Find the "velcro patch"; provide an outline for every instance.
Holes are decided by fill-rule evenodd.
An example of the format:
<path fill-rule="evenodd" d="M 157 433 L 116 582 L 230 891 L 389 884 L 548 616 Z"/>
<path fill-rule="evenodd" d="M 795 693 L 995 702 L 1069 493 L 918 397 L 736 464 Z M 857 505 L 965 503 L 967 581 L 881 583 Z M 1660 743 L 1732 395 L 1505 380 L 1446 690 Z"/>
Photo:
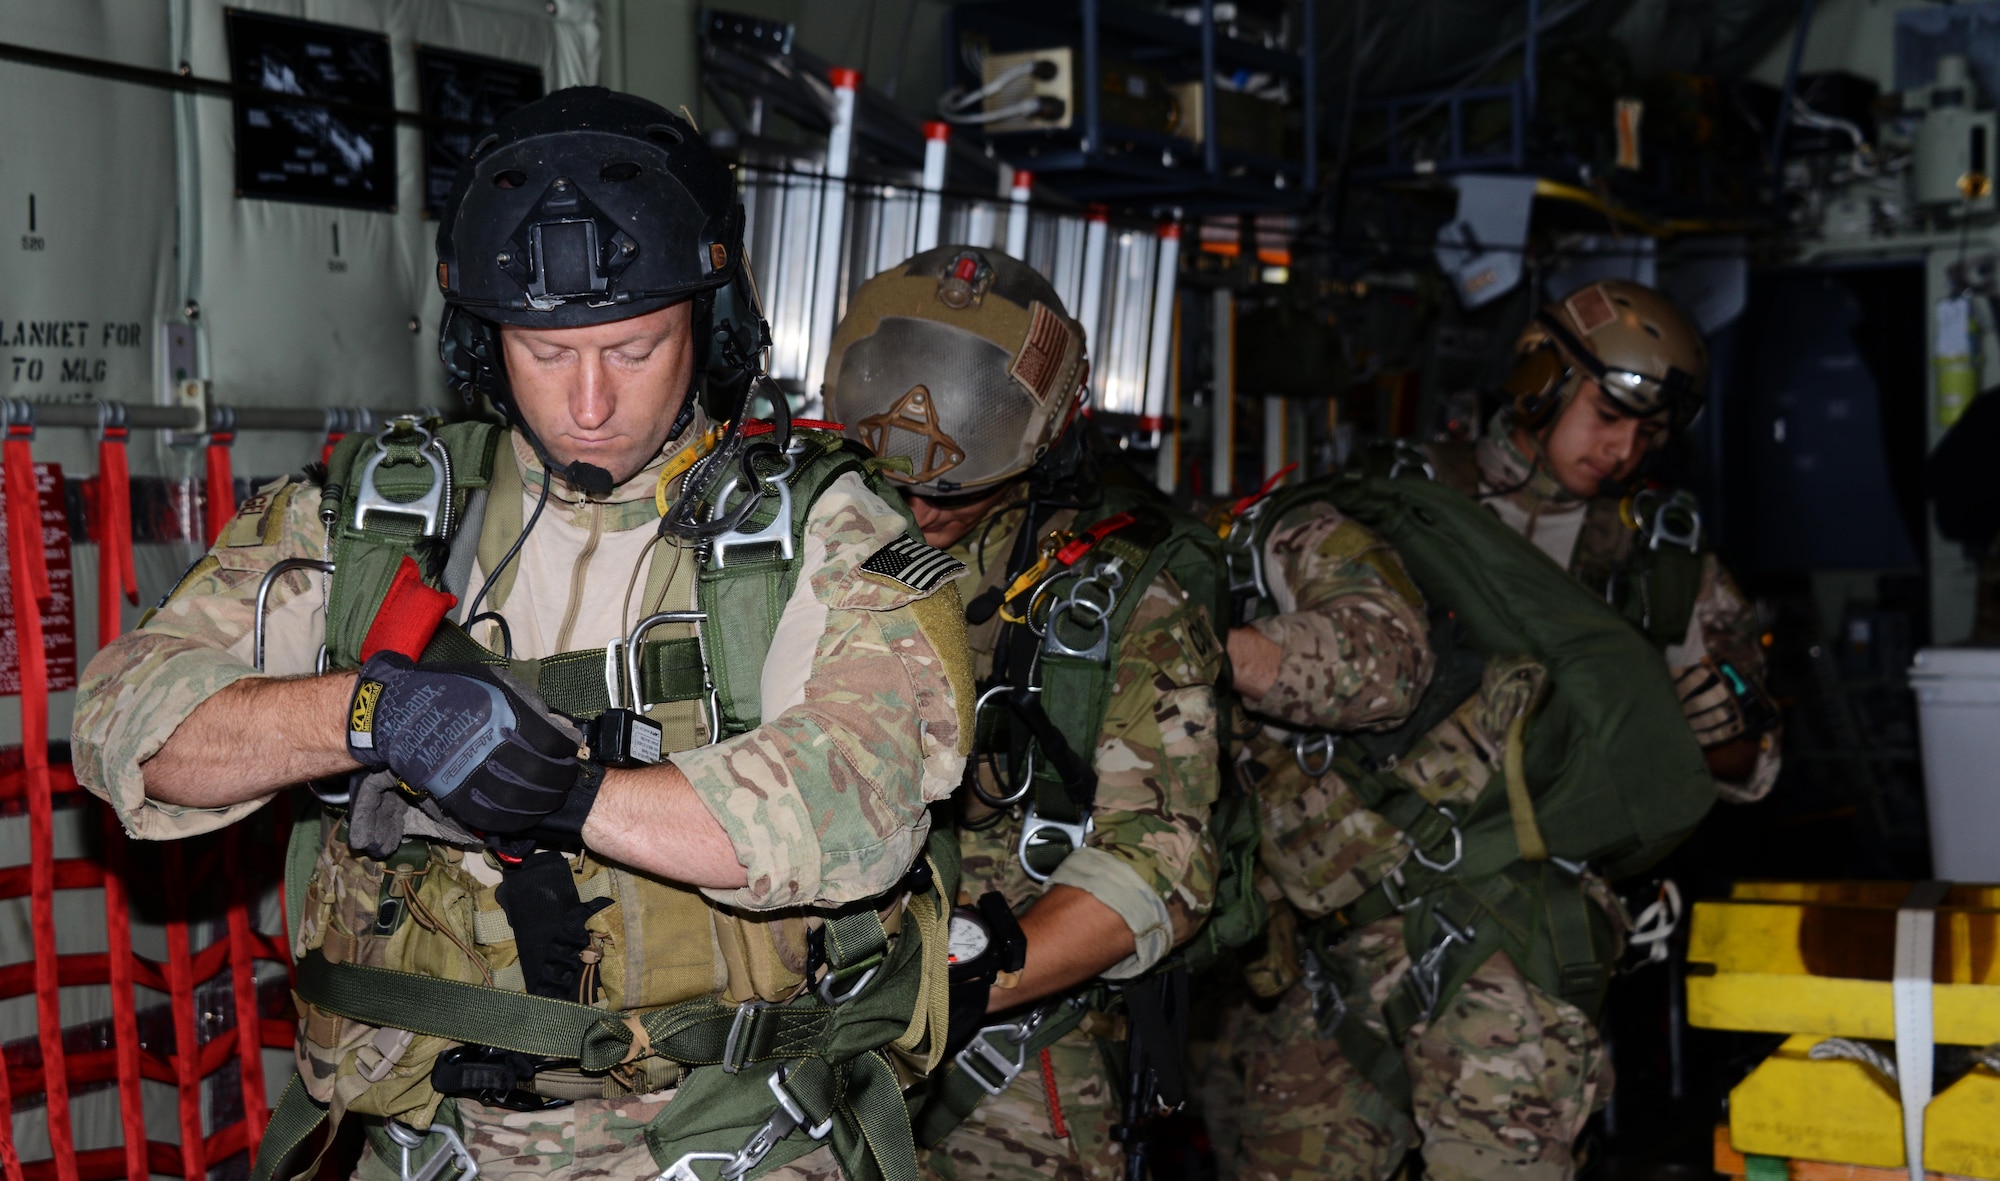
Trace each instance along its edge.
<path fill-rule="evenodd" d="M 1600 285 L 1593 284 L 1569 297 L 1565 302 L 1565 307 L 1580 334 L 1588 336 L 1617 320 L 1617 311 Z"/>
<path fill-rule="evenodd" d="M 297 486 L 284 479 L 273 485 L 257 490 L 240 505 L 235 515 L 224 529 L 218 543 L 225 547 L 255 547 L 275 544 L 285 518 L 286 507 Z"/>
<path fill-rule="evenodd" d="M 906 589 L 918 594 L 926 594 L 967 572 L 967 567 L 949 554 L 905 533 L 892 540 L 863 562 L 858 569 L 862 576 L 874 581 Z"/>

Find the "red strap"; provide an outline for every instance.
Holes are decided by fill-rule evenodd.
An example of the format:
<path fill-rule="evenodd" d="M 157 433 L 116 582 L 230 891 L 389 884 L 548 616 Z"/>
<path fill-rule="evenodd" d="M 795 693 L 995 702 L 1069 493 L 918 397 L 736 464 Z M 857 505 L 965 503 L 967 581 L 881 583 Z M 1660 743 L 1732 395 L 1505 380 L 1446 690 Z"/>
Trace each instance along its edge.
<path fill-rule="evenodd" d="M 328 432 L 323 443 L 321 458 L 321 465 L 330 465 L 331 460 L 334 449 L 345 438 L 345 432 Z"/>
<path fill-rule="evenodd" d="M 187 919 L 188 903 L 185 857 L 182 842 L 169 842 L 163 852 L 165 874 L 167 957 L 165 973 L 170 1001 L 174 1049 L 172 1064 L 177 1087 L 181 1162 L 184 1181 L 206 1181 L 207 1155 L 202 1126 L 202 1105 L 199 1042 L 196 1019 L 192 957 Z"/>
<path fill-rule="evenodd" d="M 418 659 L 447 613 L 457 604 L 457 596 L 426 586 L 414 561 L 406 554 L 398 566 L 396 573 L 361 647 L 360 656 L 364 662 L 379 651 L 397 652 L 413 660 Z"/>
<path fill-rule="evenodd" d="M 1058 550 L 1055 559 L 1065 566 L 1073 565 L 1098 543 L 1111 534 L 1136 522 L 1137 518 L 1131 512 L 1121 512 L 1104 519 L 1083 530 L 1081 534 Z"/>
<path fill-rule="evenodd" d="M 1230 513 L 1232 517 L 1240 514 L 1268 494 L 1291 473 L 1299 467 L 1299 463 L 1295 461 L 1286 465 L 1267 479 L 1255 492 L 1238 500 L 1231 508 Z"/>
<path fill-rule="evenodd" d="M 31 920 L 38 1031 L 46 1100 L 46 1120 L 58 1181 L 78 1181 L 70 1114 L 66 1053 L 63 1044 L 59 976 L 53 904 L 55 881 L 51 790 L 48 767 L 48 697 L 44 642 L 39 605 L 48 601 L 49 593 L 44 557 L 41 501 L 27 434 L 10 432 L 3 448 L 11 589 L 14 609 L 16 659 L 18 664 L 23 768 L 29 803 L 31 862 Z"/>
<path fill-rule="evenodd" d="M 223 861 L 230 901 L 226 914 L 228 951 L 235 1016 L 235 1037 L 248 1143 L 258 1143 L 264 1131 L 268 1114 L 254 963 L 255 946 L 247 911 L 247 900 L 251 891 L 243 874 L 241 841 L 242 825 L 228 827 L 223 838 Z"/>
<path fill-rule="evenodd" d="M 136 606 L 138 598 L 130 516 L 130 489 L 126 431 L 119 429 L 106 432 L 99 445 L 95 533 L 99 551 L 98 592 L 98 646 L 104 646 L 122 631 L 121 596 Z"/>
<path fill-rule="evenodd" d="M 210 434 L 206 452 L 206 491 L 207 543 L 214 545 L 223 529 L 236 512 L 236 504 L 230 450 L 234 437 L 233 432 L 216 431 Z"/>
<path fill-rule="evenodd" d="M 125 886 L 127 867 L 126 835 L 115 813 L 107 807 L 99 807 L 105 842 L 104 892 L 108 940 L 108 963 L 121 1122 L 126 1129 L 144 1129 L 139 1038 L 137 1021 L 129 904 Z M 147 1181 L 149 1169 L 146 1138 L 141 1131 L 124 1135 L 125 1181 Z"/>

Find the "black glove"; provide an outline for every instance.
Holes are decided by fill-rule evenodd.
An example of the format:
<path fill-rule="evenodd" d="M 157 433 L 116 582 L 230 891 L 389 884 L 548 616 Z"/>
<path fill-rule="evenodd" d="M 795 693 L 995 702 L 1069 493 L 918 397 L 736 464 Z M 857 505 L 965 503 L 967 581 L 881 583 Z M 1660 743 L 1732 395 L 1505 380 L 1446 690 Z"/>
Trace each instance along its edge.
<path fill-rule="evenodd" d="M 348 749 L 367 768 L 392 771 L 407 794 L 432 796 L 450 817 L 481 833 L 513 833 L 532 828 L 562 808 L 578 778 L 577 739 L 563 733 L 542 702 L 501 670 L 475 663 L 417 666 L 400 654 L 382 652 L 363 665 L 351 704 Z"/>

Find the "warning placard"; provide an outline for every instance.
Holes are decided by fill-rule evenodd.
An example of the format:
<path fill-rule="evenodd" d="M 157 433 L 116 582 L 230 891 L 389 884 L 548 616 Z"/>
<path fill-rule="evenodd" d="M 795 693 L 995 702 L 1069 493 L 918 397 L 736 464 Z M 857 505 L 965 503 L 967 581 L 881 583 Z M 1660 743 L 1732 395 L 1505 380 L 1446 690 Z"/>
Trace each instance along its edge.
<path fill-rule="evenodd" d="M 41 614 L 48 689 L 52 692 L 76 688 L 78 674 L 73 577 L 63 478 L 59 464 L 35 464 L 34 471 L 41 503 L 42 540 L 52 599 Z M 19 668 L 5 512 L 0 512 L 0 695 L 17 695 L 20 691 Z"/>

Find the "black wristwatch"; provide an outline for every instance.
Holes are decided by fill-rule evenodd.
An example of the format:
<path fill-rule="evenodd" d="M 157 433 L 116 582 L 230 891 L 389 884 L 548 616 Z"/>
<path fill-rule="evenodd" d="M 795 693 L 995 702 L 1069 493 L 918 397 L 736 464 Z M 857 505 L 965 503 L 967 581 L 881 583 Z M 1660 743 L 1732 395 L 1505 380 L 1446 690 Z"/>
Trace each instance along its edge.
<path fill-rule="evenodd" d="M 950 983 L 955 986 L 976 982 L 991 984 L 1001 972 L 1020 972 L 1025 964 L 1026 940 L 1017 917 L 999 892 L 988 892 L 972 907 L 962 906 L 955 908 L 950 916 L 947 943 Z"/>

